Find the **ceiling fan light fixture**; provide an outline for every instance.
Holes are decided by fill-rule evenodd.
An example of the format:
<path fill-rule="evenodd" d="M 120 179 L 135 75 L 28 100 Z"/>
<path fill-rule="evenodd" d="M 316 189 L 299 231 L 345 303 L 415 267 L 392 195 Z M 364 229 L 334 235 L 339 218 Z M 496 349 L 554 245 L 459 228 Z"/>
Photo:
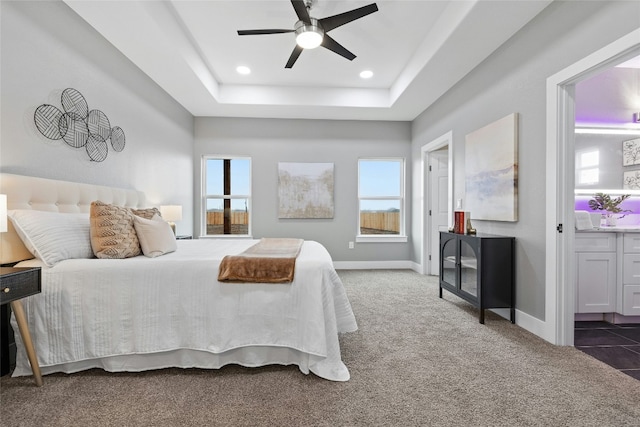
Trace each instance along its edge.
<path fill-rule="evenodd" d="M 321 28 L 317 26 L 317 20 L 311 17 L 311 25 L 308 25 L 302 21 L 298 21 L 295 28 L 296 42 L 299 46 L 305 49 L 312 49 L 321 45 L 324 36 L 324 32 Z"/>
<path fill-rule="evenodd" d="M 374 3 L 321 19 L 312 18 L 309 14 L 312 7 L 317 0 L 290 0 L 298 19 L 293 29 L 284 28 L 237 30 L 238 36 L 272 34 L 295 33 L 296 44 L 284 68 L 291 69 L 303 51 L 321 46 L 351 61 L 357 57 L 351 52 L 326 33 L 338 27 L 364 17 L 379 10 L 375 2 Z"/>

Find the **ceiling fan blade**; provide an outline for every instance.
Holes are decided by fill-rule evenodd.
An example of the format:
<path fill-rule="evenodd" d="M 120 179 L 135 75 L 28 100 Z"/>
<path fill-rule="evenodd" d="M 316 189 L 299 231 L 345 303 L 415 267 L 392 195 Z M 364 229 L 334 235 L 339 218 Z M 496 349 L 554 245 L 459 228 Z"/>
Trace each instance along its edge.
<path fill-rule="evenodd" d="M 288 33 L 293 32 L 296 30 L 288 29 L 258 29 L 256 30 L 238 30 L 238 35 L 258 35 L 271 34 Z"/>
<path fill-rule="evenodd" d="M 332 38 L 326 34 L 324 34 L 323 40 L 321 44 L 324 47 L 340 55 L 349 60 L 353 60 L 356 56 L 337 42 Z"/>
<path fill-rule="evenodd" d="M 375 12 L 379 10 L 375 3 L 365 6 L 346 12 L 321 19 L 317 20 L 326 33 L 331 30 L 350 22 Z"/>
<path fill-rule="evenodd" d="M 305 0 L 291 0 L 291 2 L 294 8 L 299 20 L 301 20 L 307 23 L 311 22 L 309 14 L 305 4 Z"/>
<path fill-rule="evenodd" d="M 303 50 L 303 48 L 296 44 L 296 45 L 285 67 L 286 68 L 292 68 L 294 64 L 300 55 Z"/>

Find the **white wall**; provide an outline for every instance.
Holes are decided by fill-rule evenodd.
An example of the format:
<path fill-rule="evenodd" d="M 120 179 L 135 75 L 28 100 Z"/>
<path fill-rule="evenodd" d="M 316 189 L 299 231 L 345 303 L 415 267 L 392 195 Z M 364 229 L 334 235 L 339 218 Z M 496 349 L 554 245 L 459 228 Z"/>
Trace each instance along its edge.
<path fill-rule="evenodd" d="M 575 189 L 623 189 L 623 172 L 640 170 L 640 165 L 628 166 L 623 166 L 622 143 L 629 140 L 638 138 L 638 136 L 583 134 L 579 134 L 575 136 L 575 142 L 576 163 L 580 153 L 597 151 L 599 154 L 599 181 L 594 184 L 580 184 L 576 172 L 575 181 Z"/>
<path fill-rule="evenodd" d="M 453 130 L 454 182 L 454 199 L 465 197 L 464 174 L 464 145 L 465 135 L 513 112 L 519 113 L 519 157 L 518 195 L 519 222 L 473 221 L 479 232 L 516 236 L 516 309 L 541 320 L 545 320 L 545 227 L 554 225 L 545 225 L 545 169 L 545 120 L 546 79 L 552 75 L 640 26 L 640 2 L 554 2 L 532 21 L 413 122 L 412 129 L 414 164 L 420 160 L 420 147 L 448 131 Z M 422 233 L 414 204 L 414 258 L 419 259 L 420 250 L 418 243 Z M 416 175 L 414 168 L 414 180 L 422 179 Z M 414 191 L 414 199 L 421 197 Z"/>
<path fill-rule="evenodd" d="M 194 179 L 199 182 L 202 155 L 215 155 L 248 156 L 252 158 L 252 227 L 253 237 L 295 237 L 318 241 L 327 247 L 334 261 L 408 261 L 410 257 L 410 243 L 356 243 L 354 249 L 348 249 L 348 241 L 355 241 L 358 211 L 357 196 L 357 162 L 360 157 L 401 157 L 407 160 L 407 176 L 411 176 L 411 151 L 410 124 L 406 122 L 382 122 L 215 118 L 195 118 L 195 163 Z M 278 162 L 334 162 L 334 219 L 278 219 L 278 199 L 277 194 Z M 200 224 L 200 199 L 196 203 L 196 224 Z M 411 183 L 408 182 L 407 195 L 411 195 Z"/>
<path fill-rule="evenodd" d="M 3 172 L 137 189 L 146 192 L 148 205 L 182 204 L 184 219 L 176 224 L 178 234 L 191 234 L 193 222 L 193 117 L 62 2 L 13 2 L 1 1 L 0 5 L 1 23 L 1 98 L 0 167 Z M 118 125 L 125 131 L 126 145 L 122 152 L 110 151 L 104 162 L 91 162 L 83 149 L 73 149 L 61 141 L 49 140 L 40 134 L 34 124 L 34 109 L 45 103 L 61 108 L 60 94 L 66 88 L 75 88 L 83 94 L 91 109 L 99 109 L 109 117 L 112 126 Z"/>

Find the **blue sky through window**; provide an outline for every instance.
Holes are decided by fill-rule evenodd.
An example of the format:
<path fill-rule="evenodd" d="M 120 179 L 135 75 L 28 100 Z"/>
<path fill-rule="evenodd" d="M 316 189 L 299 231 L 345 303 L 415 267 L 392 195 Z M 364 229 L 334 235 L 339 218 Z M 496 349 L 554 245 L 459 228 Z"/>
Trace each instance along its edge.
<path fill-rule="evenodd" d="M 249 195 L 250 191 L 250 159 L 245 159 L 240 158 L 231 160 L 231 195 Z M 206 164 L 207 173 L 206 182 L 206 193 L 209 195 L 223 195 L 223 184 L 224 180 L 223 169 L 223 159 L 207 159 Z"/>
<path fill-rule="evenodd" d="M 401 160 L 360 160 L 359 165 L 360 169 L 359 192 L 360 197 L 390 196 L 395 197 L 400 196 L 401 192 Z"/>
<path fill-rule="evenodd" d="M 400 210 L 400 200 L 362 200 L 363 198 L 372 197 L 400 197 L 402 192 L 401 182 L 402 160 L 359 160 L 359 187 L 360 207 L 360 211 L 384 211 L 394 209 Z"/>

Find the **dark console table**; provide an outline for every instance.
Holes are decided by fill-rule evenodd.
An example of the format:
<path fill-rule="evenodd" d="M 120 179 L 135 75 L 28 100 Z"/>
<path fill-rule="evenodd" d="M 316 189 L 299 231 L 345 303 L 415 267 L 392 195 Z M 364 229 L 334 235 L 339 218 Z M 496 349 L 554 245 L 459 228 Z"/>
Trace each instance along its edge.
<path fill-rule="evenodd" d="M 439 295 L 441 299 L 443 288 L 470 303 L 479 309 L 479 322 L 484 323 L 484 310 L 494 308 L 510 308 L 510 322 L 515 323 L 515 237 L 491 235 L 487 234 L 467 235 L 448 232 L 440 232 Z"/>

